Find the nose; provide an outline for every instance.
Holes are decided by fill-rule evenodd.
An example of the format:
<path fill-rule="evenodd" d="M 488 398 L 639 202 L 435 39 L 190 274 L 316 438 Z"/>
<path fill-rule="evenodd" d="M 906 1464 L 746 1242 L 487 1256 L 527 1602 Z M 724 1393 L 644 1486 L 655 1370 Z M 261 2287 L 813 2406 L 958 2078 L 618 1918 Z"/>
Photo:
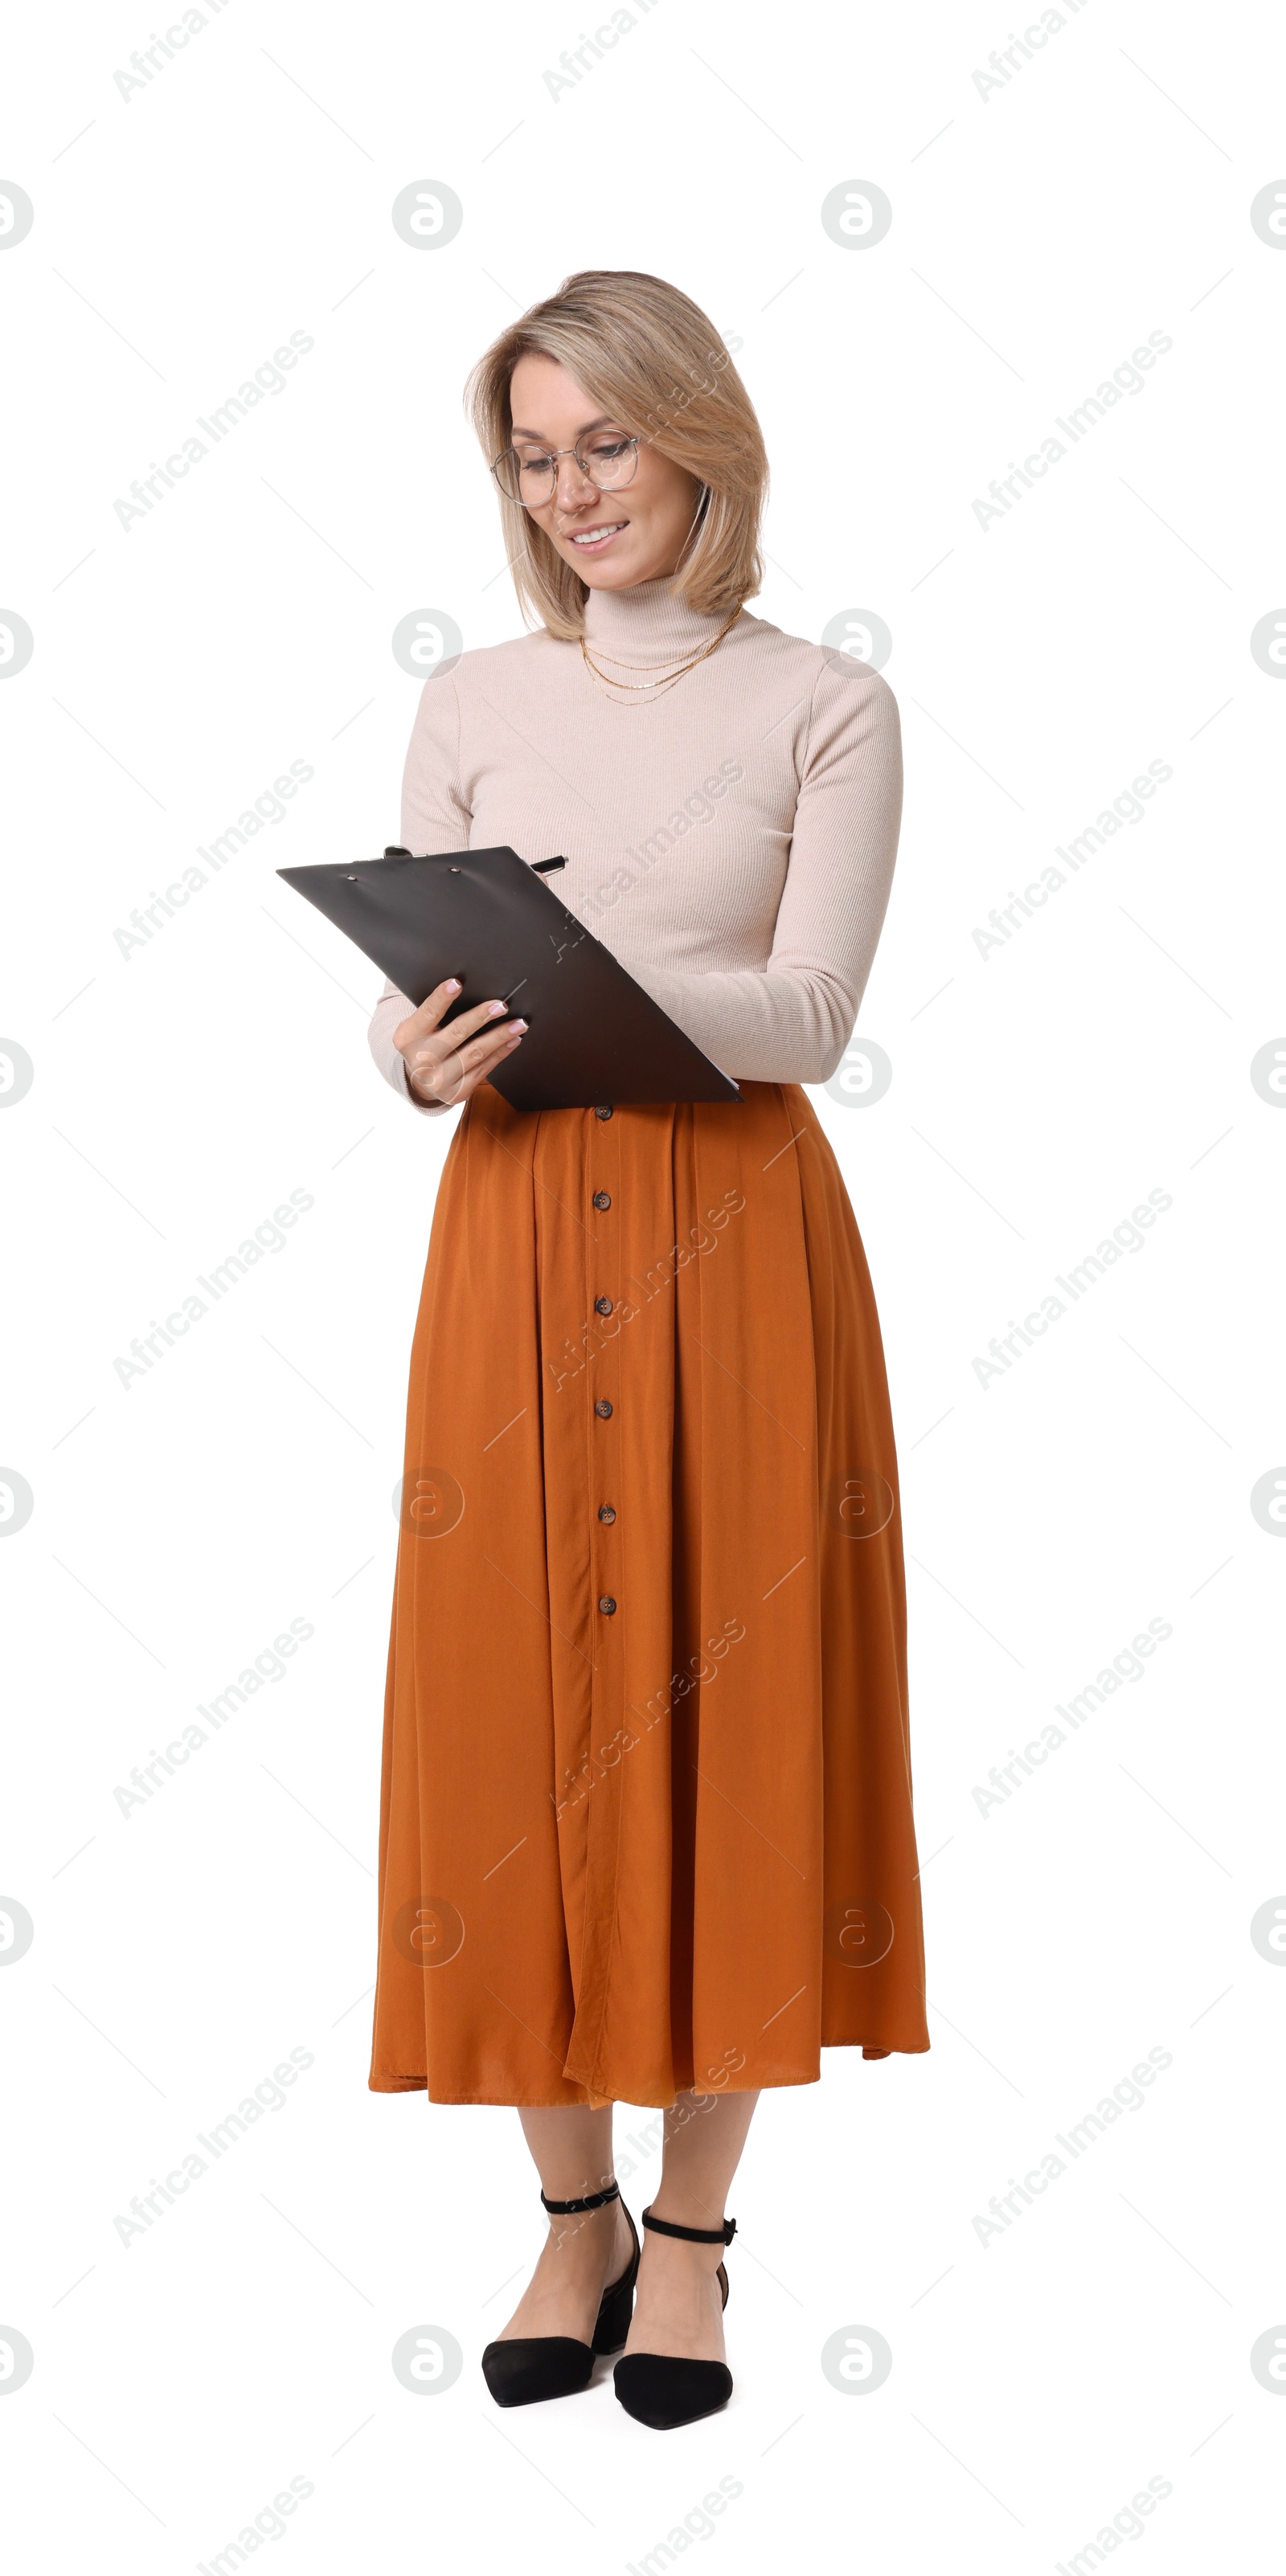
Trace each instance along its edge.
<path fill-rule="evenodd" d="M 584 507 L 597 497 L 597 488 L 579 465 L 573 451 L 558 458 L 554 496 L 555 506 L 564 513 Z"/>

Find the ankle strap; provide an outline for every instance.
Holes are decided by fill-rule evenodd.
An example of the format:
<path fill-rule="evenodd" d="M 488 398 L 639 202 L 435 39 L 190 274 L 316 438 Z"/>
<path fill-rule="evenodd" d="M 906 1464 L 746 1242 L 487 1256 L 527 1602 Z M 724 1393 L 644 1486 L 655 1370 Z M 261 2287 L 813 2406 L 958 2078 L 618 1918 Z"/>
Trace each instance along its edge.
<path fill-rule="evenodd" d="M 648 2210 L 642 2212 L 642 2223 L 645 2228 L 674 2238 L 703 2243 L 730 2245 L 736 2232 L 736 2221 L 727 2217 L 718 2229 L 704 2230 L 683 2226 L 654 2217 Z"/>
<path fill-rule="evenodd" d="M 551 2214 L 572 2214 L 590 2211 L 611 2202 L 619 2197 L 619 2185 L 614 2179 L 608 2186 L 594 2194 L 566 2200 L 550 2200 L 542 2190 L 540 2196 L 544 2209 Z"/>

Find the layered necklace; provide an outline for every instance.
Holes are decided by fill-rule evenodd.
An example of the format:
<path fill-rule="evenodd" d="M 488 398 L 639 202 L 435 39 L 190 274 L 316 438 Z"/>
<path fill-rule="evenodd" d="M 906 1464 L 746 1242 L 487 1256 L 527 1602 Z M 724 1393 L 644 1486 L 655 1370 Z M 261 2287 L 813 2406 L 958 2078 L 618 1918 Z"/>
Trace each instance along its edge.
<path fill-rule="evenodd" d="M 674 669 L 667 665 L 654 677 L 634 683 L 616 681 L 593 660 L 582 632 L 580 643 L 584 662 L 601 693 L 609 696 L 609 701 L 630 711 L 653 704 L 717 648 L 742 613 L 738 604 L 713 639 Z M 644 670 L 648 666 L 629 663 L 605 654 L 603 659 L 618 668 Z M 626 692 L 623 697 L 614 692 Z"/>

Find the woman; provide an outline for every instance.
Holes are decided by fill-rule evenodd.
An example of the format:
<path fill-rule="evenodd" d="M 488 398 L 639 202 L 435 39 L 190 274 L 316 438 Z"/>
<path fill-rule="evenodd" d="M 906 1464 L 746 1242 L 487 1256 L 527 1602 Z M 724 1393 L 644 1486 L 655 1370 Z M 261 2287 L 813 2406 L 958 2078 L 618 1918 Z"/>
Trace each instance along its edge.
<path fill-rule="evenodd" d="M 499 488 L 507 554 L 536 633 L 464 656 L 425 685 L 407 761 L 401 840 L 416 853 L 511 844 L 529 861 L 566 854 L 558 895 L 743 1092 L 739 1102 L 514 1112 L 487 1078 L 523 1040 L 498 998 L 442 1025 L 458 986 L 445 983 L 418 1009 L 389 987 L 370 1031 L 380 1069 L 424 1115 L 465 1107 L 442 1170 L 414 1347 L 385 1731 L 373 2089 L 516 2106 L 554 2223 L 529 2287 L 482 2366 L 501 2405 L 584 2388 L 596 2353 L 619 2349 L 615 2393 L 641 2422 L 669 2427 L 724 2405 L 725 2199 L 761 2088 L 817 2081 L 821 2046 L 860 2046 L 867 2058 L 928 2047 L 906 1714 L 905 1610 L 894 1449 L 877 1315 L 850 1202 L 803 1084 L 827 1080 L 844 1054 L 885 911 L 901 812 L 899 719 L 883 679 L 750 616 L 767 467 L 755 412 L 716 332 L 680 291 L 641 273 L 585 272 L 502 334 L 471 379 L 472 415 Z M 665 2110 L 664 2166 L 639 2243 L 613 2177 L 612 2104 Z"/>

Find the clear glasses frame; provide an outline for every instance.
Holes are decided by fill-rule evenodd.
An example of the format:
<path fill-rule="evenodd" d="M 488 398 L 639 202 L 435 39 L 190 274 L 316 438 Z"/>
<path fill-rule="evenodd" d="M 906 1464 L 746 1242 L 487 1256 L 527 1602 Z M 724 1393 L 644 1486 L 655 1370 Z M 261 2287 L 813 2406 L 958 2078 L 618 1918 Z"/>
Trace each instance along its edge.
<path fill-rule="evenodd" d="M 566 448 L 523 459 L 511 445 L 491 462 L 490 470 L 506 496 L 529 508 L 540 508 L 553 498 L 557 487 L 557 465 L 563 455 L 573 455 L 581 474 L 599 490 L 620 490 L 631 484 L 636 471 L 639 445 L 646 442 L 638 437 L 613 438 L 609 444 L 620 454 L 622 470 L 613 469 L 609 480 L 593 470 L 592 449 L 595 440 L 603 441 L 603 432 L 593 432 Z M 523 465 L 530 474 L 538 464 L 544 470 L 547 489 L 523 492 Z"/>

